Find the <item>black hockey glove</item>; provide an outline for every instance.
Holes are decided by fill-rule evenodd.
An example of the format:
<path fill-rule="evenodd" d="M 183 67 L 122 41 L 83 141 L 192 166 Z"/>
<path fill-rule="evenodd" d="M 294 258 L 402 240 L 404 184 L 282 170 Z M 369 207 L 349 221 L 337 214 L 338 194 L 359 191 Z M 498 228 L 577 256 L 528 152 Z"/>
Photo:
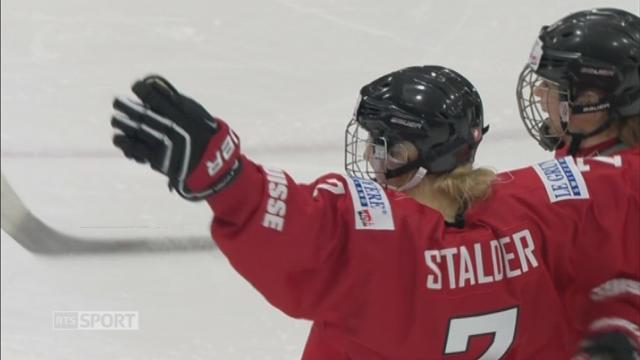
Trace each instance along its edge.
<path fill-rule="evenodd" d="M 582 349 L 584 355 L 582 358 L 593 360 L 639 360 L 640 356 L 637 349 L 634 346 L 629 338 L 624 334 L 620 332 L 608 332 L 596 336 L 585 342 Z"/>
<path fill-rule="evenodd" d="M 239 140 L 224 121 L 213 117 L 196 101 L 179 93 L 168 81 L 155 74 L 133 83 L 132 90 L 141 102 L 117 96 L 112 105 L 115 111 L 111 119 L 111 126 L 120 131 L 113 136 L 113 144 L 121 149 L 126 157 L 141 163 L 149 163 L 153 169 L 162 173 L 169 178 L 169 186 L 174 189 L 184 198 L 190 200 L 201 200 L 221 190 L 234 180 L 241 168 Z"/>

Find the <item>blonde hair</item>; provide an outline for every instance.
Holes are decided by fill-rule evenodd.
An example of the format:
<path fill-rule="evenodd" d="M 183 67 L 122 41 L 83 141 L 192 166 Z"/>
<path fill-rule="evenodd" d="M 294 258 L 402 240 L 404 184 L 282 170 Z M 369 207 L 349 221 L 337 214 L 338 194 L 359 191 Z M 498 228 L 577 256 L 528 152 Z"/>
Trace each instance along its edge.
<path fill-rule="evenodd" d="M 481 167 L 475 169 L 471 163 L 467 163 L 459 166 L 450 172 L 441 174 L 427 174 L 420 185 L 409 191 L 416 198 L 423 198 L 426 190 L 428 192 L 433 191 L 451 200 L 454 204 L 456 213 L 462 213 L 475 202 L 485 199 L 490 195 L 492 184 L 496 177 L 496 172 L 492 169 Z M 390 152 L 394 156 L 401 160 L 408 162 L 417 158 L 418 154 L 417 148 L 411 143 L 406 140 L 395 146 Z M 399 184 L 403 184 L 410 180 L 414 175 L 416 171 L 414 170 L 395 179 Z"/>
<path fill-rule="evenodd" d="M 640 143 L 640 114 L 615 121 L 618 138 L 627 146 L 632 146 Z M 595 89 L 591 89 L 583 92 L 576 101 L 576 103 L 584 105 L 585 104 L 595 103 L 601 100 L 605 96 L 604 92 Z M 607 112 L 602 112 L 606 118 L 611 115 Z"/>
<path fill-rule="evenodd" d="M 492 169 L 481 167 L 473 169 L 472 164 L 465 164 L 460 166 L 448 173 L 436 175 L 429 175 L 433 177 L 432 184 L 433 189 L 446 195 L 455 201 L 457 205 L 457 212 L 460 213 L 467 209 L 474 203 L 487 198 L 491 193 L 492 184 L 496 177 L 496 172 Z"/>
<path fill-rule="evenodd" d="M 619 137 L 626 146 L 632 146 L 640 143 L 640 116 L 636 116 L 621 120 L 619 123 Z"/>

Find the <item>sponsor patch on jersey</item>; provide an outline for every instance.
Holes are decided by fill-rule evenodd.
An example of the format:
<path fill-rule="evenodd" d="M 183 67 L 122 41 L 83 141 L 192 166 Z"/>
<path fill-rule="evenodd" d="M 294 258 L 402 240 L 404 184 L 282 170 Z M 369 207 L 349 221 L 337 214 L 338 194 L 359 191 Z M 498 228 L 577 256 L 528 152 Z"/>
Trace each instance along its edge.
<path fill-rule="evenodd" d="M 387 230 L 395 230 L 390 204 L 386 194 L 381 186 L 374 181 L 365 179 L 347 177 L 347 181 L 353 203 L 356 229 Z"/>
<path fill-rule="evenodd" d="M 540 163 L 533 166 L 534 169 L 539 176 L 545 186 L 548 195 L 551 202 L 574 199 L 584 199 L 589 198 L 588 190 L 584 180 L 572 157 L 568 157 L 560 158 Z"/>

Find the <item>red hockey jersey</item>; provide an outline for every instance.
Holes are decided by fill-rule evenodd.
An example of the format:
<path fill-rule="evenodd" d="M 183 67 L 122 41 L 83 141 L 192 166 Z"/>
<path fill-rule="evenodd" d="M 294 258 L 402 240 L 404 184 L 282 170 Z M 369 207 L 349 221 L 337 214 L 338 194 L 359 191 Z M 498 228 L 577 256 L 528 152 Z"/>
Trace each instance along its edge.
<path fill-rule="evenodd" d="M 349 359 L 551 359 L 569 358 L 575 350 L 574 344 L 591 322 L 599 317 L 598 301 L 590 297 L 594 289 L 612 279 L 640 279 L 640 269 L 638 149 L 624 156 L 584 160 L 564 158 L 501 174 L 490 197 L 467 210 L 464 229 L 446 226 L 441 214 L 401 193 L 384 190 L 375 182 L 329 174 L 310 184 L 296 184 L 283 170 L 263 168 L 244 157 L 242 173 L 227 189 L 207 200 L 215 214 L 212 226 L 213 237 L 234 268 L 275 306 L 290 315 L 315 321 L 303 356 L 304 360 Z M 618 293 L 614 298 L 624 316 L 639 316 L 637 299 L 619 301 Z"/>

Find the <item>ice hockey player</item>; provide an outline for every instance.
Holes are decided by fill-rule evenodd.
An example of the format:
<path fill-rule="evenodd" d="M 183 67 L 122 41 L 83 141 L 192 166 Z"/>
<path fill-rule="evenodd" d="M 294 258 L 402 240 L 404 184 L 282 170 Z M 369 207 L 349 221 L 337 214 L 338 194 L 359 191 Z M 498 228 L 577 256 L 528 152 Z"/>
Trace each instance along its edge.
<path fill-rule="evenodd" d="M 575 162 L 570 156 L 497 176 L 488 169 L 471 167 L 485 128 L 481 100 L 473 85 L 455 71 L 433 65 L 402 69 L 384 76 L 363 87 L 356 110 L 346 132 L 346 170 L 352 177 L 329 173 L 310 184 L 298 184 L 282 170 L 259 166 L 241 153 L 239 138 L 223 120 L 211 116 L 200 104 L 181 94 L 162 77 L 150 76 L 134 84 L 132 89 L 141 102 L 122 98 L 115 99 L 112 125 L 119 130 L 113 141 L 126 155 L 167 175 L 171 186 L 187 200 L 206 200 L 215 214 L 211 227 L 213 238 L 236 270 L 275 306 L 291 316 L 314 320 L 303 359 L 563 359 L 575 352 L 570 343 L 578 330 L 570 326 L 565 302 L 582 299 L 573 295 L 609 279 L 613 273 L 638 271 L 626 268 L 640 248 L 635 230 L 626 219 L 640 217 L 638 198 L 622 179 L 640 167 L 593 160 Z M 608 239 L 620 239 L 620 244 L 612 249 Z M 602 264 L 602 257 L 616 260 Z"/>
<path fill-rule="evenodd" d="M 637 157 L 640 146 L 640 17 L 619 9 L 603 8 L 577 12 L 566 16 L 549 26 L 543 26 L 536 40 L 528 61 L 518 80 L 517 97 L 521 118 L 531 136 L 546 150 L 555 150 L 557 158 L 567 155 L 582 157 L 597 157 L 602 160 L 611 160 L 615 154 L 622 159 L 621 165 L 629 163 L 628 157 Z M 575 325 L 587 328 L 583 345 L 591 354 L 606 348 L 610 352 L 615 348 L 628 353 L 631 342 L 637 350 L 640 340 L 640 313 L 625 314 L 621 309 L 628 307 L 629 302 L 640 304 L 640 278 L 625 278 L 620 275 L 602 284 L 599 289 L 609 289 L 608 295 L 590 296 L 594 307 L 600 308 L 601 314 L 591 314 L 591 323 Z M 636 190 L 640 189 L 640 180 L 636 176 L 626 179 Z M 640 219 L 629 219 L 636 227 L 640 242 Z M 640 269 L 640 252 L 633 261 Z M 607 300 L 607 306 L 600 305 L 603 299 Z M 621 287 L 628 291 L 615 291 Z"/>

